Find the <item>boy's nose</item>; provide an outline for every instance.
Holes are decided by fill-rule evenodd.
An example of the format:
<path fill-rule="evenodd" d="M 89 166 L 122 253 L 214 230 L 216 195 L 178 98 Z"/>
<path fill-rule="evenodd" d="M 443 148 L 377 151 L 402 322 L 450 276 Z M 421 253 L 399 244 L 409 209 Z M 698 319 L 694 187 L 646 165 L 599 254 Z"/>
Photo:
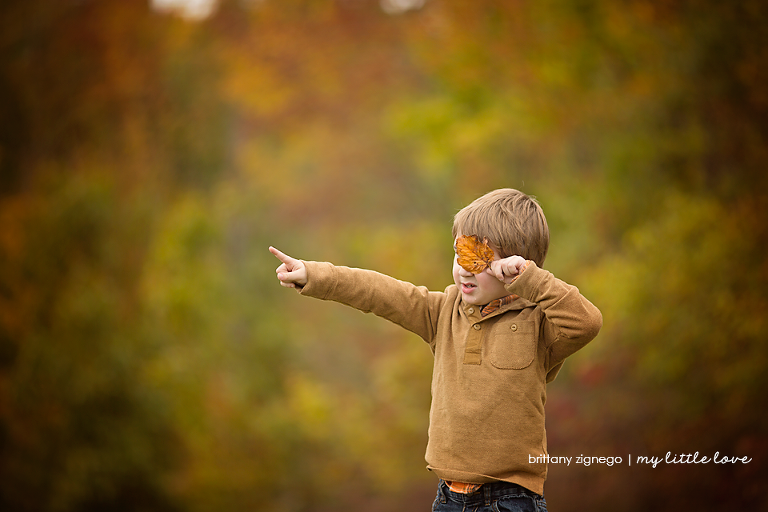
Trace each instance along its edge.
<path fill-rule="evenodd" d="M 462 267 L 459 267 L 459 275 L 463 277 L 469 277 L 475 275 L 473 274 Z"/>

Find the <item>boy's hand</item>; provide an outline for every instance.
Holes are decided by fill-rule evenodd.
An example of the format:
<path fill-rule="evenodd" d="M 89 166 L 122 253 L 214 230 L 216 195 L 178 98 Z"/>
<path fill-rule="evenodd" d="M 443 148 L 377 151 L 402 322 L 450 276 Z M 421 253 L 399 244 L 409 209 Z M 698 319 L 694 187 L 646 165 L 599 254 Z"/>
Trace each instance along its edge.
<path fill-rule="evenodd" d="M 490 267 L 486 271 L 498 279 L 506 284 L 510 284 L 513 280 L 523 272 L 527 266 L 527 263 L 525 259 L 519 256 L 510 256 L 510 257 L 491 261 Z"/>
<path fill-rule="evenodd" d="M 304 263 L 300 260 L 295 259 L 270 246 L 269 251 L 279 259 L 282 263 L 276 270 L 277 276 L 280 281 L 281 286 L 290 288 L 299 289 L 307 284 L 307 271 Z"/>

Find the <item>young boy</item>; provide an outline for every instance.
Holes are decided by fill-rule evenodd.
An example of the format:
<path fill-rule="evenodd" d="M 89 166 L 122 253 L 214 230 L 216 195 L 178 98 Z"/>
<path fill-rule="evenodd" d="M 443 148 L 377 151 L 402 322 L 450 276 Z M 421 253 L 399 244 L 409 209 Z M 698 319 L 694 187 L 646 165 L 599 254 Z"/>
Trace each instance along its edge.
<path fill-rule="evenodd" d="M 542 209 L 534 199 L 514 189 L 498 189 L 477 199 L 455 215 L 453 230 L 454 242 L 464 235 L 476 235 L 478 240 L 487 240 L 494 256 L 488 268 L 475 274 L 459 265 L 458 256 L 453 259 L 453 285 L 438 293 L 371 271 L 294 259 L 271 247 L 270 251 L 283 263 L 276 270 L 281 286 L 297 289 L 301 294 L 336 301 L 387 319 L 421 336 L 429 345 L 434 355 L 429 433 L 426 459 L 428 466 L 440 479 L 433 511 L 490 510 L 546 511 L 542 488 L 547 475 L 545 421 L 546 384 L 555 378 L 565 359 L 593 339 L 603 324 L 600 311 L 571 286 L 541 268 L 549 246 L 549 231 Z"/>

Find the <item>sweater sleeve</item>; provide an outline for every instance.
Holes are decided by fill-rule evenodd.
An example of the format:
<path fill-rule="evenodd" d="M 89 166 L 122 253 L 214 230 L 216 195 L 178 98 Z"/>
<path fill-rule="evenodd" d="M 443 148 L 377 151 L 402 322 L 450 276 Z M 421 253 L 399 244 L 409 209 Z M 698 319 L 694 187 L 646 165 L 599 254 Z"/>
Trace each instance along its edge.
<path fill-rule="evenodd" d="M 579 292 L 578 288 L 555 277 L 552 273 L 540 268 L 534 262 L 530 262 L 520 277 L 507 286 L 508 290 L 538 305 L 545 316 L 544 336 L 549 355 L 548 369 L 552 369 L 561 363 L 566 358 L 581 348 L 596 337 L 602 325 L 602 316 L 600 311 Z"/>
<path fill-rule="evenodd" d="M 436 330 L 438 314 L 445 299 L 445 293 L 429 291 L 424 287 L 401 281 L 374 271 L 333 265 L 329 263 L 305 261 L 308 278 L 307 284 L 300 290 L 301 294 L 324 300 L 329 300 L 341 303 L 367 313 L 371 312 L 396 324 L 418 335 L 430 344 L 433 340 Z"/>

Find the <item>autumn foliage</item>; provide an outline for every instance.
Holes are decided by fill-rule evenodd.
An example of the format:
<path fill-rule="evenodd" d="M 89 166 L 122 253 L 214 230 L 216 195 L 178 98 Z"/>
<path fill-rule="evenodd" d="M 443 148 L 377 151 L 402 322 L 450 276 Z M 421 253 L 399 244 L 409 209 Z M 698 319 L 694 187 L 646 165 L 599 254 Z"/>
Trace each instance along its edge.
<path fill-rule="evenodd" d="M 373 317 L 290 293 L 276 284 L 270 244 L 298 257 L 366 267 L 440 291 L 451 283 L 451 220 L 459 209 L 490 189 L 512 186 L 536 197 L 546 214 L 552 238 L 546 268 L 577 287 L 603 311 L 604 327 L 597 339 L 570 359 L 547 391 L 547 431 L 551 455 L 624 457 L 624 465 L 551 466 L 545 492 L 551 511 L 606 511 L 766 509 L 764 482 L 768 480 L 768 417 L 762 404 L 768 389 L 768 268 L 767 261 L 768 10 L 762 2 L 435 0 L 405 3 L 373 0 L 221 0 L 209 17 L 195 21 L 154 9 L 147 0 L 5 0 L 0 7 L 0 510 L 27 512 L 274 510 L 427 511 L 434 497 L 435 480 L 423 463 L 430 395 L 431 354 L 423 341 Z M 695 453 L 751 457 L 749 464 L 626 465 L 627 457 Z"/>
<path fill-rule="evenodd" d="M 489 268 L 494 258 L 493 250 L 489 245 L 487 239 L 482 240 L 476 235 L 462 235 L 456 238 L 455 245 L 458 264 L 468 272 L 475 274 L 482 272 Z"/>

